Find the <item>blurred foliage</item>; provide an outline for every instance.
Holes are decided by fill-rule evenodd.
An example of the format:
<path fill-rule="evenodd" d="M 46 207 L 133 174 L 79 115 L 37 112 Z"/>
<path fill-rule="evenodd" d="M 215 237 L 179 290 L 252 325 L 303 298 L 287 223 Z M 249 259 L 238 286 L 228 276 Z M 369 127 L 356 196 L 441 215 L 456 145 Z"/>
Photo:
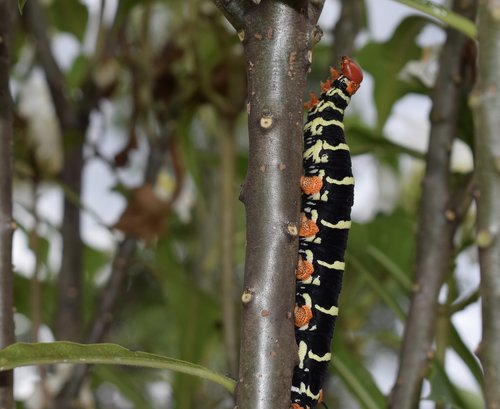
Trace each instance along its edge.
<path fill-rule="evenodd" d="M 103 246 L 87 238 L 84 251 L 84 329 L 91 326 L 112 265 L 114 248 L 126 232 L 144 239 L 127 267 L 124 289 L 113 314 L 113 324 L 105 339 L 132 349 L 173 357 L 226 373 L 227 367 L 223 337 L 222 297 L 230 297 L 239 313 L 245 242 L 244 208 L 237 200 L 248 162 L 245 113 L 245 65 L 242 47 L 237 37 L 211 2 L 202 0 L 120 1 L 113 18 L 85 7 L 82 3 L 55 0 L 45 7 L 51 39 L 65 32 L 79 44 L 65 78 L 72 102 L 86 104 L 88 82 L 95 83 L 101 100 L 94 109 L 86 145 L 86 162 L 99 161 L 114 184 L 101 195 L 118 195 L 127 206 L 116 210 L 115 223 L 104 223 L 97 217 L 102 209 L 90 210 L 80 201 L 84 215 L 96 219 L 109 243 Z M 396 359 L 411 288 L 415 248 L 414 235 L 417 222 L 418 192 L 423 154 L 385 138 L 385 127 L 397 101 L 413 92 L 428 96 L 429 88 L 417 77 L 400 75 L 410 61 L 429 63 L 416 39 L 430 20 L 412 15 L 401 22 L 390 38 L 380 43 L 369 39 L 354 56 L 373 80 L 377 120 L 373 125 L 352 114 L 346 120 L 346 130 L 353 155 L 371 155 L 378 167 L 386 166 L 397 181 L 397 199 L 382 212 L 377 207 L 371 219 L 353 223 L 348 246 L 347 267 L 341 299 L 341 313 L 336 332 L 332 377 L 339 377 L 347 394 L 326 389 L 326 401 L 330 407 L 384 408 L 387 379 L 392 383 L 393 371 L 373 370 L 381 355 Z M 40 239 L 37 252 L 23 250 L 39 260 L 41 304 L 33 306 L 32 268 L 20 267 L 14 284 L 17 313 L 30 318 L 34 308 L 41 308 L 42 323 L 52 329 L 53 323 L 60 243 L 55 241 L 50 212 L 40 210 L 38 228 L 33 231 L 33 198 L 21 192 L 28 183 L 64 190 L 59 178 L 33 161 L 35 146 L 28 138 L 49 138 L 42 133 L 27 136 L 31 117 L 22 117 L 20 91 L 40 71 L 27 30 L 19 21 L 13 59 L 14 96 L 17 107 L 15 151 L 17 235 L 26 238 L 35 233 Z M 178 373 L 98 366 L 91 370 L 86 388 L 91 390 L 96 407 L 119 408 L 233 408 L 230 396 L 220 387 Z M 436 361 L 430 378 L 431 392 L 426 399 L 462 408 L 481 408 L 481 397 L 454 384 L 446 367 Z M 230 200 L 236 216 L 234 236 L 234 294 L 221 294 L 220 204 Z M 221 197 L 221 128 L 232 129 L 236 143 L 233 197 Z M 331 53 L 331 45 L 326 40 L 316 46 L 310 82 L 312 88 L 327 76 Z M 447 349 L 455 351 L 480 384 L 482 378 L 476 358 L 454 329 Z M 456 311 L 452 307 L 464 300 L 463 292 L 455 291 L 443 315 L 449 324 Z M 416 165 L 406 178 L 401 175 L 401 158 L 412 158 Z M 110 403 L 102 396 L 117 394 L 130 404 Z M 164 399 L 148 392 L 160 382 L 163 387 Z M 463 229 L 463 243 L 470 243 L 471 229 Z M 18 334 L 19 340 L 30 340 L 29 329 Z M 58 371 L 51 371 L 45 376 L 62 380 Z M 456 279 L 450 272 L 449 289 Z M 43 191 L 36 200 L 46 201 Z M 161 164 L 154 168 L 157 153 Z M 470 126 L 470 115 L 463 127 Z M 478 300 L 472 299 L 461 310 Z M 27 402 L 18 407 L 31 407 Z"/>

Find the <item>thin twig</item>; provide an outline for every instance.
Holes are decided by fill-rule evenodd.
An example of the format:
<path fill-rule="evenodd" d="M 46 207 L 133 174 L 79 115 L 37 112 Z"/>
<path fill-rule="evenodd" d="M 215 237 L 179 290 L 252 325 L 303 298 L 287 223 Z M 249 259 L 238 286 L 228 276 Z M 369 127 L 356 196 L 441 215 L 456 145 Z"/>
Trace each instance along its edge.
<path fill-rule="evenodd" d="M 343 56 L 349 56 L 353 55 L 355 48 L 355 40 L 362 27 L 365 10 L 364 0 L 343 0 L 341 3 L 341 11 L 339 19 L 333 30 L 334 40 L 332 50 L 332 65 L 336 66 Z"/>
<path fill-rule="evenodd" d="M 24 17 L 27 29 L 32 35 L 36 48 L 38 60 L 43 68 L 47 81 L 57 116 L 61 123 L 62 128 L 78 128 L 78 118 L 72 106 L 69 102 L 68 93 L 65 81 L 64 75 L 59 67 L 51 50 L 51 46 L 47 33 L 47 22 L 43 11 L 38 0 L 29 0 L 24 7 Z"/>
<path fill-rule="evenodd" d="M 68 96 L 65 79 L 52 53 L 48 36 L 46 19 L 38 0 L 31 0 L 26 4 L 25 11 L 26 27 L 30 31 L 35 42 L 38 59 L 43 68 L 59 123 L 64 134 L 65 150 L 62 178 L 65 185 L 80 198 L 81 192 L 81 170 L 83 166 L 83 142 L 88 121 L 88 115 L 90 111 L 80 113 Z M 64 215 L 61 231 L 63 239 L 63 248 L 61 266 L 58 281 L 58 308 L 56 312 L 55 330 L 58 338 L 76 341 L 80 340 L 81 333 L 82 313 L 81 307 L 83 274 L 82 259 L 82 244 L 80 234 L 80 209 L 65 195 L 64 204 Z"/>
<path fill-rule="evenodd" d="M 11 148 L 13 132 L 13 119 L 11 97 L 9 89 L 10 57 L 10 38 L 11 22 L 14 2 L 10 0 L 0 0 L 0 348 L 4 348 L 15 341 L 13 315 L 14 306 L 13 301 L 12 239 L 15 226 L 12 216 L 12 153 Z M 15 405 L 13 397 L 13 371 L 0 372 L 0 408 L 13 409 Z"/>
<path fill-rule="evenodd" d="M 133 238 L 125 238 L 119 245 L 113 264 L 110 278 L 103 292 L 88 334 L 85 340 L 85 344 L 101 343 L 113 320 L 113 312 L 120 297 L 122 295 L 126 274 L 136 250 L 137 246 L 137 239 Z M 55 402 L 56 407 L 72 408 L 73 403 L 79 392 L 90 367 L 89 365 L 79 365 L 74 368 L 68 381 L 58 395 Z"/>
<path fill-rule="evenodd" d="M 236 250 L 235 245 L 235 202 L 236 196 L 234 187 L 235 183 L 235 122 L 234 118 L 225 119 L 221 117 L 221 122 L 225 123 L 221 128 L 220 136 L 221 152 L 221 189 L 220 204 L 221 227 L 220 231 L 221 251 L 222 300 L 224 340 L 226 359 L 230 376 L 236 378 L 238 367 L 237 334 L 236 327 L 235 294 L 235 254 Z"/>

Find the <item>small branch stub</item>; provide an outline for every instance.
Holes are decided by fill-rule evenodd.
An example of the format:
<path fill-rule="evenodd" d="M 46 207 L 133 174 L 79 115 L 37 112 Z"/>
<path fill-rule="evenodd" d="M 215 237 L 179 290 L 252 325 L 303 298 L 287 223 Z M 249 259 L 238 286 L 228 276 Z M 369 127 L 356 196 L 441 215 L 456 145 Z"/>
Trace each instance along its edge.
<path fill-rule="evenodd" d="M 288 234 L 294 237 L 296 237 L 298 234 L 298 229 L 296 224 L 294 223 L 289 223 L 287 226 L 287 230 Z"/>
<path fill-rule="evenodd" d="M 486 229 L 482 229 L 478 231 L 476 238 L 476 242 L 479 248 L 483 249 L 487 248 L 491 246 L 494 240 L 494 236 L 491 231 L 490 231 Z"/>
<path fill-rule="evenodd" d="M 245 289 L 242 295 L 241 299 L 243 304 L 249 304 L 253 297 L 253 293 L 250 290 L 246 289 Z"/>
<path fill-rule="evenodd" d="M 260 126 L 265 129 L 270 129 L 273 124 L 273 116 L 270 110 L 264 110 L 261 117 L 260 122 Z"/>

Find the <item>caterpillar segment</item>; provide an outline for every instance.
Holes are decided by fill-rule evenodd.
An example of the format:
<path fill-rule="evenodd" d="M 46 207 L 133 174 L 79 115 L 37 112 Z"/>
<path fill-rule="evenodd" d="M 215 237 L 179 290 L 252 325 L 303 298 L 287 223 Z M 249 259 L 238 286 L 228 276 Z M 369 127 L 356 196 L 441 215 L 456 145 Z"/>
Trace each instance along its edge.
<path fill-rule="evenodd" d="M 319 98 L 311 93 L 311 101 L 305 105 L 309 111 L 304 130 L 304 150 L 303 157 L 304 175 L 300 181 L 302 193 L 302 209 L 299 233 L 299 256 L 296 271 L 295 335 L 299 351 L 299 363 L 294 370 L 291 392 L 291 409 L 314 409 L 322 399 L 322 389 L 331 356 L 330 344 L 339 310 L 338 301 L 345 266 L 344 257 L 348 234 L 351 224 L 350 213 L 353 202 L 354 186 L 349 148 L 345 140 L 343 118 L 351 97 L 358 89 L 363 77 L 361 69 L 352 59 L 343 56 L 339 71 L 331 68 L 329 80 L 321 84 L 322 93 Z"/>

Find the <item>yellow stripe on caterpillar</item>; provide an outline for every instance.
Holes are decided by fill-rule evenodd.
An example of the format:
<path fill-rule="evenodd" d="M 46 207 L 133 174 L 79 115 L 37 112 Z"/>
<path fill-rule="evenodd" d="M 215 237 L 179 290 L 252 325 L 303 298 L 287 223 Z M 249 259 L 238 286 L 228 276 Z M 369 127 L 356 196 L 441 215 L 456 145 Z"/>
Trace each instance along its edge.
<path fill-rule="evenodd" d="M 338 107 L 331 101 L 320 101 L 318 105 L 312 110 L 311 109 L 310 113 L 314 114 L 318 112 L 322 112 L 326 109 L 331 109 L 338 112 L 343 116 L 344 114 L 344 110 L 339 107 Z"/>
<path fill-rule="evenodd" d="M 330 88 L 326 93 L 327 96 L 332 96 L 337 95 L 339 96 L 346 101 L 347 105 L 350 101 L 350 96 L 349 96 L 342 90 L 338 88 Z"/>
<path fill-rule="evenodd" d="M 326 179 L 327 182 L 332 184 L 339 185 L 354 185 L 355 182 L 354 177 L 345 177 L 342 179 L 335 179 L 327 176 Z"/>
<path fill-rule="evenodd" d="M 344 271 L 345 267 L 345 262 L 337 261 L 333 261 L 335 262 L 330 264 L 324 261 L 320 260 L 317 261 L 318 265 L 319 265 L 323 266 L 329 269 L 334 269 Z"/>
<path fill-rule="evenodd" d="M 302 369 L 304 366 L 304 360 L 307 354 L 307 345 L 304 341 L 300 341 L 299 345 L 298 345 L 299 365 L 300 368 Z"/>
<path fill-rule="evenodd" d="M 339 150 L 344 150 L 349 151 L 349 146 L 345 143 L 341 143 L 335 146 L 331 145 L 326 141 L 318 139 L 315 144 L 304 151 L 303 156 L 304 159 L 308 159 L 312 157 L 313 163 L 324 163 L 328 162 L 328 157 L 324 155 L 319 154 L 324 150 L 330 150 L 334 151 Z M 322 177 L 321 172 L 320 172 L 319 176 Z"/>
<path fill-rule="evenodd" d="M 315 394 L 311 391 L 309 385 L 307 388 L 306 386 L 303 382 L 302 384 L 301 382 L 299 392 L 302 394 L 304 394 L 312 399 L 318 401 L 321 395 L 321 391 L 317 394 Z"/>
<path fill-rule="evenodd" d="M 310 350 L 309 350 L 307 355 L 308 357 L 309 358 L 314 360 L 318 362 L 327 362 L 331 360 L 331 353 L 329 352 L 326 353 L 322 356 L 317 355 L 315 354 Z"/>
<path fill-rule="evenodd" d="M 344 130 L 344 124 L 340 121 L 334 119 L 330 120 L 326 120 L 322 117 L 318 117 L 311 121 L 307 122 L 304 128 L 304 132 L 309 130 L 313 136 L 322 135 L 323 128 L 334 125 Z"/>
<path fill-rule="evenodd" d="M 333 306 L 329 309 L 326 309 L 316 304 L 314 307 L 317 310 L 325 314 L 335 316 L 335 317 L 338 316 L 339 309 L 337 306 Z"/>
<path fill-rule="evenodd" d="M 333 224 L 324 220 L 321 220 L 320 222 L 323 226 L 334 229 L 350 229 L 351 225 L 351 221 L 349 220 L 342 220 L 338 222 Z"/>

